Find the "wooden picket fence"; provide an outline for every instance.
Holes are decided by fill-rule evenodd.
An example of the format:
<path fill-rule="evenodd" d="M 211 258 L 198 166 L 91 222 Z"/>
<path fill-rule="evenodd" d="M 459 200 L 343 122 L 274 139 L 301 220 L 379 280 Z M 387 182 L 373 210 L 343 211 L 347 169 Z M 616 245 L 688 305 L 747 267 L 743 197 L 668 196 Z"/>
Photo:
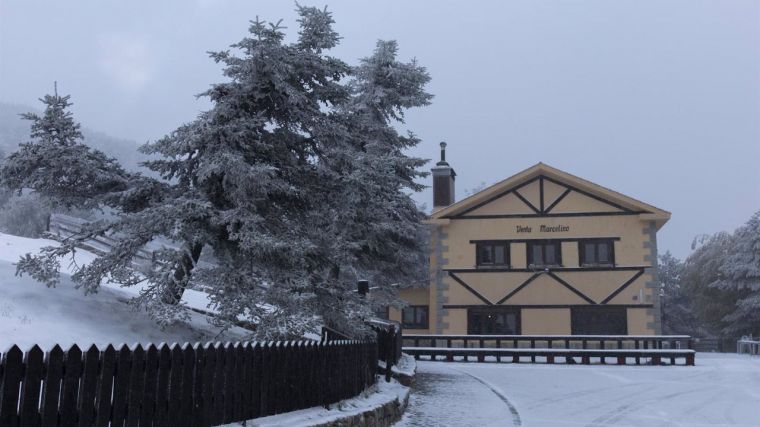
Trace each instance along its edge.
<path fill-rule="evenodd" d="M 4 353 L 0 365 L 0 426 L 212 426 L 337 402 L 357 395 L 375 381 L 379 348 L 374 341 L 346 340 L 323 342 L 210 343 L 202 345 L 123 346 L 117 349 L 110 345 L 101 351 L 94 345 L 84 352 L 75 344 L 66 352 L 58 345 L 45 354 L 37 345 L 25 353 L 15 345 Z"/>

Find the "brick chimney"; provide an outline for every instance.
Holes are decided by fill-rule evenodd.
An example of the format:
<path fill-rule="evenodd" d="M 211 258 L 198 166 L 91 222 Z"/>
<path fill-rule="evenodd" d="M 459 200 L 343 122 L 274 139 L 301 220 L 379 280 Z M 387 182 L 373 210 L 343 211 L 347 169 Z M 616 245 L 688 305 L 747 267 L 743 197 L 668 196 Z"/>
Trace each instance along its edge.
<path fill-rule="evenodd" d="M 446 146 L 446 142 L 440 142 L 441 152 L 441 158 L 432 169 L 433 181 L 433 209 L 436 210 L 453 204 L 455 200 L 455 180 L 456 174 L 454 170 L 446 161 L 445 152 Z"/>

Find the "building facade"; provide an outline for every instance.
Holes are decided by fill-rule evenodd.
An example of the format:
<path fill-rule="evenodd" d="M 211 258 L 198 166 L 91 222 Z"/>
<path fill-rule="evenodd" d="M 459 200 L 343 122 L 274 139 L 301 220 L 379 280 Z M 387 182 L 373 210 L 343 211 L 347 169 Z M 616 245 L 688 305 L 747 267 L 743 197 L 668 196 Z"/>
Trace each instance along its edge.
<path fill-rule="evenodd" d="M 442 143 L 442 157 L 433 170 L 434 211 L 427 221 L 431 228 L 430 287 L 401 290 L 401 297 L 410 305 L 402 311 L 390 309 L 390 319 L 402 321 L 408 333 L 461 334 L 590 334 L 641 335 L 661 333 L 659 294 L 656 281 L 657 249 L 656 232 L 670 219 L 670 213 L 544 164 L 540 163 L 458 202 L 453 202 L 455 172 L 445 160 L 445 147 Z"/>

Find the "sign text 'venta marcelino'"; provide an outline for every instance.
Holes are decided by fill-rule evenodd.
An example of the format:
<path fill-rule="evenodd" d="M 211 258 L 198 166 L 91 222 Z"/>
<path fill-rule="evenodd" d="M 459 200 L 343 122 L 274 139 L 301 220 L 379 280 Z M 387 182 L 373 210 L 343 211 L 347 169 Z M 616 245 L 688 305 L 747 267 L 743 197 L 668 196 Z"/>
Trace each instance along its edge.
<path fill-rule="evenodd" d="M 569 232 L 570 228 L 568 225 L 540 225 L 538 229 L 539 232 L 544 233 Z M 529 226 L 524 226 L 516 225 L 516 233 L 532 233 L 533 228 Z"/>

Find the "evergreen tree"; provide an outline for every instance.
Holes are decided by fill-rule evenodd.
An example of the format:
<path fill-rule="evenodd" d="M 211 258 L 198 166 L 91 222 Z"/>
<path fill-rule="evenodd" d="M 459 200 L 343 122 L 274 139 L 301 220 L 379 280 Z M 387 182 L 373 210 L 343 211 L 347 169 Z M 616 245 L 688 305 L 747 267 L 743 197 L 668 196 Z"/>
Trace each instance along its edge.
<path fill-rule="evenodd" d="M 678 334 L 701 335 L 698 320 L 694 314 L 691 300 L 681 284 L 684 267 L 684 264 L 667 251 L 665 254 L 659 256 L 658 277 L 660 284 L 662 318 L 663 334 Z"/>
<path fill-rule="evenodd" d="M 413 61 L 407 63 L 397 60 L 397 44 L 393 41 L 378 41 L 373 55 L 363 59 L 353 71 L 353 77 L 349 84 L 350 96 L 335 112 L 347 132 L 339 143 L 332 146 L 337 152 L 329 153 L 326 163 L 335 179 L 330 181 L 337 185 L 322 205 L 324 225 L 319 227 L 333 266 L 332 276 L 347 289 L 353 289 L 357 279 L 368 279 L 373 285 L 373 301 L 386 302 L 393 299 L 394 290 L 389 287 L 394 284 L 408 285 L 412 282 L 423 282 L 427 272 L 426 230 L 421 223 L 423 216 L 409 195 L 423 188 L 415 179 L 427 175 L 418 169 L 428 161 L 407 156 L 404 151 L 415 146 L 421 141 L 412 133 L 401 135 L 393 126 L 403 123 L 406 109 L 428 105 L 432 96 L 423 90 L 430 78 L 426 70 Z M 330 304 L 326 304 L 322 314 L 328 317 Z M 346 330 L 347 325 L 334 325 Z"/>
<path fill-rule="evenodd" d="M 46 105 L 42 116 L 34 113 L 22 114 L 22 118 L 31 121 L 31 141 L 20 145 L 19 150 L 9 155 L 0 168 L 0 181 L 4 187 L 20 193 L 25 189 L 30 189 L 48 200 L 55 207 L 91 209 L 102 205 L 104 195 L 127 189 L 128 176 L 117 162 L 99 151 L 92 149 L 84 144 L 79 124 L 74 121 L 72 113 L 68 109 L 71 105 L 70 96 L 59 96 L 56 89 L 53 95 L 47 95 L 39 101 Z"/>
<path fill-rule="evenodd" d="M 760 211 L 754 214 L 743 226 L 736 230 L 733 236 L 733 243 L 719 268 L 719 276 L 710 286 L 729 293 L 737 293 L 741 296 L 736 303 L 735 310 L 727 315 L 723 319 L 727 324 L 724 328 L 725 332 L 735 336 L 749 333 L 760 334 Z"/>
<path fill-rule="evenodd" d="M 735 292 L 728 292 L 711 286 L 720 276 L 720 269 L 727 255 L 730 248 L 734 243 L 733 236 L 729 233 L 722 232 L 712 235 L 700 236 L 693 243 L 694 252 L 685 260 L 681 283 L 684 290 L 692 301 L 695 313 L 710 335 L 719 336 L 726 325 L 723 318 L 734 310 L 736 300 L 741 297 Z"/>

